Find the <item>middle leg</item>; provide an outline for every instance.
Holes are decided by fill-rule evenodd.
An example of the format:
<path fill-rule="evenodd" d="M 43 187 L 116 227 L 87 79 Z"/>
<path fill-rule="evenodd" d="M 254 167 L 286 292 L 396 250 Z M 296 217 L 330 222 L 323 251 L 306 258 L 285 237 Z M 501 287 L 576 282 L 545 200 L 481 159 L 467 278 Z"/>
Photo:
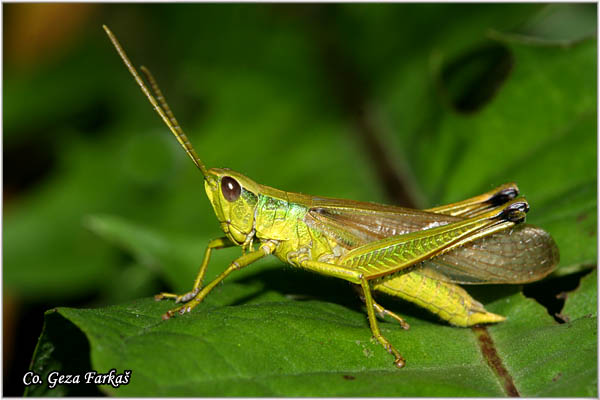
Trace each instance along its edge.
<path fill-rule="evenodd" d="M 370 327 L 373 335 L 382 346 L 391 354 L 395 357 L 394 364 L 396 367 L 401 368 L 405 366 L 405 360 L 386 338 L 381 334 L 375 314 L 375 311 L 379 309 L 386 311 L 384 308 L 378 305 L 376 307 L 372 297 L 369 281 L 364 276 L 361 272 L 334 264 L 329 264 L 322 262 L 306 260 L 298 263 L 300 266 L 309 270 L 325 275 L 343 279 L 355 284 L 359 285 L 364 295 L 368 318 Z M 400 317 L 396 316 L 402 321 Z"/>
<path fill-rule="evenodd" d="M 362 278 L 361 283 L 361 287 L 365 296 L 365 300 L 369 321 L 373 335 L 386 350 L 395 357 L 394 364 L 396 367 L 401 368 L 405 366 L 405 360 L 393 346 L 381 333 L 374 313 L 375 309 L 369 282 L 366 278 Z"/>

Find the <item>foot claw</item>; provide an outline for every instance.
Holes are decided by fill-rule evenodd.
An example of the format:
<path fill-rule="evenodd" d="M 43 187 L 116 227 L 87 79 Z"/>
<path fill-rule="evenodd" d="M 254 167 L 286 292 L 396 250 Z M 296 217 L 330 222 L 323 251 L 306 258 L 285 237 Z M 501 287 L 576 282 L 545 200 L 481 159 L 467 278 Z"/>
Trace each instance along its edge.
<path fill-rule="evenodd" d="M 394 365 L 398 368 L 403 368 L 406 364 L 405 360 L 401 358 L 397 358 L 394 362 Z"/>
<path fill-rule="evenodd" d="M 184 303 L 188 301 L 193 299 L 199 293 L 200 289 L 196 288 L 191 291 L 181 295 L 174 294 L 170 293 L 162 292 L 154 296 L 154 299 L 157 301 L 165 299 L 174 299 L 174 303 Z"/>
<path fill-rule="evenodd" d="M 182 315 L 191 311 L 191 307 L 189 306 L 185 307 L 185 306 L 180 309 L 179 310 L 179 314 Z"/>

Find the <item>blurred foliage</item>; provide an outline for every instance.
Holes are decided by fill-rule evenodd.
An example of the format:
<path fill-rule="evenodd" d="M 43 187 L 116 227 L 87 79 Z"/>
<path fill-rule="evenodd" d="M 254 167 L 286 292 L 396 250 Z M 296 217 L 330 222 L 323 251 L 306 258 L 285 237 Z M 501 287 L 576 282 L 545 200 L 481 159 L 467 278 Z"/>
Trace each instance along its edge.
<path fill-rule="evenodd" d="M 104 22 L 115 32 L 137 66 L 142 62 L 153 71 L 184 129 L 207 166 L 227 166 L 275 188 L 312 194 L 423 207 L 459 200 L 515 180 L 533 207 L 527 219 L 552 233 L 561 250 L 561 266 L 554 279 L 596 265 L 596 5 L 522 4 L 449 5 L 363 4 L 343 5 L 194 5 L 10 4 L 4 11 L 4 293 L 25 304 L 44 304 L 48 308 L 85 298 L 85 305 L 107 305 L 147 296 L 161 289 L 188 291 L 208 239 L 219 236 L 219 228 L 204 194 L 201 177 L 148 105 L 100 29 Z M 368 342 L 368 327 L 360 311 L 331 304 L 353 295 L 343 284 L 303 276 L 300 287 L 290 284 L 301 272 L 272 272 L 282 265 L 271 259 L 242 272 L 218 289 L 217 299 L 178 324 L 199 337 L 199 326 L 221 327 L 227 312 L 244 316 L 255 311 L 245 297 L 264 302 L 264 315 L 303 315 L 304 330 L 322 336 L 341 328 L 329 360 L 318 371 L 342 370 L 361 364 L 348 338 L 356 338 L 374 351 L 365 376 L 388 381 L 398 373 L 388 368 L 386 354 Z M 432 367 L 432 377 L 411 373 L 415 388 L 402 391 L 359 392 L 357 381 L 340 380 L 348 389 L 314 376 L 314 393 L 300 392 L 290 378 L 246 392 L 173 390 L 156 386 L 157 394 L 353 395 L 502 395 L 500 389 L 455 385 L 443 365 L 456 365 L 456 375 L 468 372 L 488 383 L 495 379 L 476 351 L 472 333 L 430 322 L 425 314 L 414 310 L 413 330 L 402 334 L 391 324 L 383 324 L 411 364 Z M 595 362 L 568 347 L 564 325 L 545 317 L 528 327 L 511 320 L 490 329 L 523 395 L 595 395 Z M 97 350 L 107 344 L 98 338 L 119 328 L 99 319 L 104 331 L 91 323 L 97 315 L 118 314 L 126 324 L 139 309 L 146 319 L 134 328 L 144 330 L 170 305 L 139 301 L 97 311 L 65 309 L 47 315 L 46 340 L 50 317 L 55 330 L 67 329 L 65 317 L 82 329 L 92 345 L 91 362 L 96 370 L 117 367 L 114 353 Z M 285 347 L 249 341 L 237 356 L 252 362 L 248 352 L 278 352 L 288 377 L 303 371 L 313 373 L 308 361 L 297 367 Z M 543 377 L 528 373 L 527 346 L 574 352 L 542 370 Z M 430 360 L 418 349 L 441 332 L 462 342 L 466 350 L 442 351 Z M 595 340 L 595 309 L 570 319 L 583 341 Z M 504 302 L 543 311 L 533 300 L 515 294 L 487 305 L 494 311 L 505 313 Z M 234 249 L 217 252 L 206 277 L 214 277 L 238 252 Z M 262 336 L 285 338 L 280 328 L 291 322 L 282 317 L 253 332 Z M 111 394 L 145 395 L 154 387 L 134 385 Z M 215 351 L 238 342 L 216 331 Z M 286 293 L 315 295 L 316 301 L 292 303 Z M 586 371 L 574 378 L 553 380 L 582 365 Z M 181 348 L 171 355 L 200 354 L 207 349 Z M 119 368 L 130 368 L 143 360 L 132 354 Z M 296 352 L 311 356 L 308 336 Z M 418 381 L 437 383 L 427 392 Z M 171 325 L 153 328 L 172 334 Z M 524 338 L 521 345 L 510 345 L 516 336 Z M 597 289 L 588 283 L 585 298 Z M 252 364 L 242 375 L 250 380 Z M 30 358 L 29 348 L 17 357 Z M 384 369 L 379 376 L 369 368 Z"/>

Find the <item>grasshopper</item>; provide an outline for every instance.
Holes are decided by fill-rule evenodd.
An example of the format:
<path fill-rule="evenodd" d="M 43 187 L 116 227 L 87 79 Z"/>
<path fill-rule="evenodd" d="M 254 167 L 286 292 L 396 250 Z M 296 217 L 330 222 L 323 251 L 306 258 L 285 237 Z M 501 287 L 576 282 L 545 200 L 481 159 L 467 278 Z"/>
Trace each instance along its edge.
<path fill-rule="evenodd" d="M 381 334 L 376 315 L 393 317 L 405 330 L 410 327 L 400 316 L 378 304 L 373 297 L 372 291 L 381 292 L 407 300 L 427 309 L 453 325 L 462 327 L 504 321 L 505 317 L 489 312 L 457 284 L 518 284 L 539 280 L 553 271 L 559 260 L 558 248 L 550 235 L 539 227 L 523 224 L 529 205 L 514 183 L 508 183 L 486 193 L 460 202 L 424 210 L 417 210 L 366 202 L 319 197 L 284 191 L 260 184 L 237 172 L 224 168 L 206 168 L 172 113 L 153 76 L 144 66 L 140 67 L 152 90 L 146 85 L 112 32 L 103 26 L 118 53 L 144 94 L 204 177 L 205 190 L 225 236 L 210 241 L 191 291 L 184 294 L 160 293 L 155 299 L 173 299 L 182 305 L 165 313 L 163 319 L 190 312 L 221 282 L 233 272 L 271 255 L 292 266 L 348 281 L 354 286 L 365 304 L 370 328 L 374 337 L 394 358 L 394 365 L 401 369 L 406 361 L 391 343 Z M 203 280 L 212 250 L 241 245 L 242 253 L 217 278 L 204 286 Z"/>

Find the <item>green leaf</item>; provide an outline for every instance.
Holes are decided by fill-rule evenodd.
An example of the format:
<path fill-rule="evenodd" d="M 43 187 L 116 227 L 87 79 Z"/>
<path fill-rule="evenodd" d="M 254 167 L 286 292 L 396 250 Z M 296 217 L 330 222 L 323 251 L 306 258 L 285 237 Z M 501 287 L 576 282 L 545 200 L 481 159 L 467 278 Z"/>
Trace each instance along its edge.
<path fill-rule="evenodd" d="M 598 300 L 597 285 L 598 281 L 597 276 L 597 271 L 595 268 L 591 273 L 581 279 L 579 287 L 572 292 L 568 293 L 564 308 L 561 312 L 561 317 L 569 321 L 590 316 L 597 315 L 597 308 Z"/>
<path fill-rule="evenodd" d="M 291 300 L 279 293 L 237 305 L 216 305 L 229 298 L 239 284 L 229 283 L 189 314 L 163 322 L 159 316 L 173 305 L 148 299 L 100 309 L 57 308 L 63 325 L 53 325 L 58 332 L 73 324 L 84 332 L 90 343 L 92 368 L 98 371 L 132 370 L 131 383 L 117 389 L 100 385 L 107 394 L 126 396 L 333 396 L 438 396 L 445 395 L 502 396 L 504 392 L 498 380 L 483 358 L 472 330 L 455 328 L 417 318 L 411 319 L 412 328 L 407 332 L 392 322 L 381 323 L 384 334 L 401 349 L 409 364 L 402 371 L 393 367 L 391 358 L 370 336 L 368 325 L 360 309 L 340 305 L 333 302 Z M 522 395 L 591 396 L 595 390 L 595 317 L 584 317 L 560 326 L 535 302 L 517 294 L 489 304 L 490 309 L 508 315 L 509 321 L 489 329 L 498 351 Z M 313 276 L 302 273 L 294 278 L 298 284 L 309 284 Z M 575 336 L 579 344 L 574 348 L 568 346 Z M 44 364 L 38 356 L 34 365 Z M 56 318 L 53 311 L 45 319 Z"/>
<path fill-rule="evenodd" d="M 597 376 L 597 313 L 573 320 L 567 324 L 550 323 L 551 318 L 540 310 L 533 302 L 522 302 L 524 296 L 520 293 L 505 299 L 496 300 L 489 308 L 509 317 L 506 322 L 489 328 L 500 357 L 503 361 L 521 395 L 529 397 L 572 396 L 596 396 Z M 578 346 L 571 346 L 575 337 Z"/>

